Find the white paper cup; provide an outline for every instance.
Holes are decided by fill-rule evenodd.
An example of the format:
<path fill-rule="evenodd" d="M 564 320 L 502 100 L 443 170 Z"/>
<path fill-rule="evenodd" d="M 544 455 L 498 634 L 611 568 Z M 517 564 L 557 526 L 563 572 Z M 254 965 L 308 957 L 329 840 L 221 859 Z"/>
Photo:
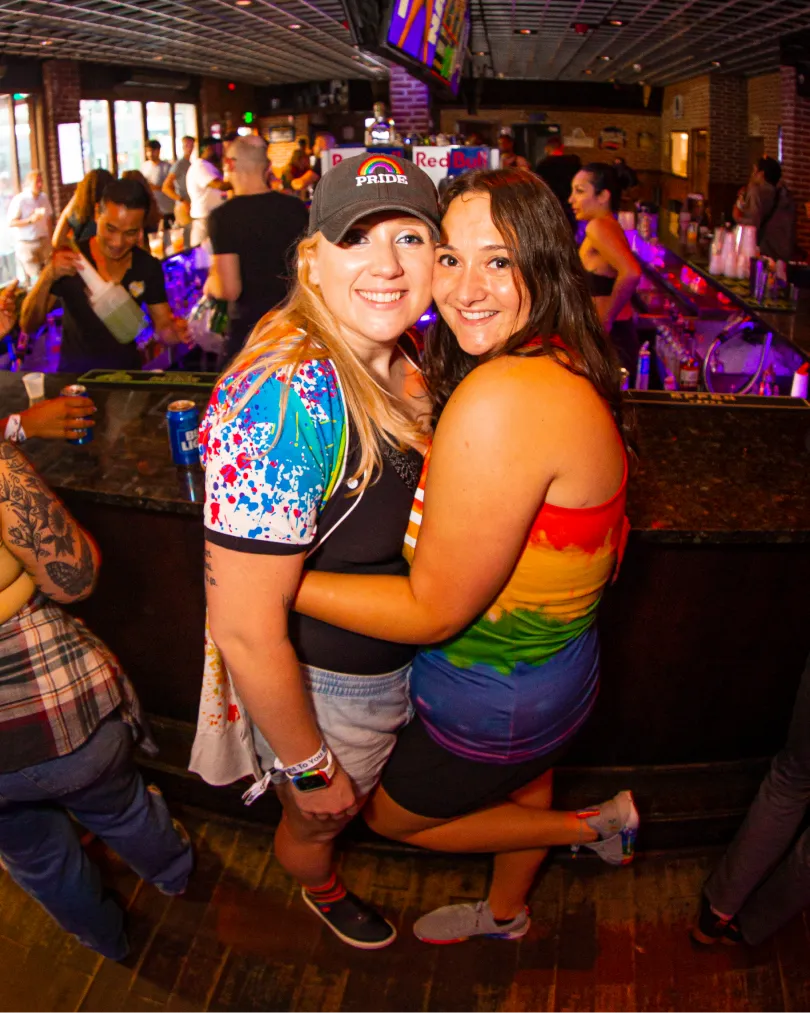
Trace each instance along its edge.
<path fill-rule="evenodd" d="M 43 372 L 31 372 L 24 375 L 22 379 L 29 399 L 29 406 L 45 399 L 44 382 L 45 377 Z"/>

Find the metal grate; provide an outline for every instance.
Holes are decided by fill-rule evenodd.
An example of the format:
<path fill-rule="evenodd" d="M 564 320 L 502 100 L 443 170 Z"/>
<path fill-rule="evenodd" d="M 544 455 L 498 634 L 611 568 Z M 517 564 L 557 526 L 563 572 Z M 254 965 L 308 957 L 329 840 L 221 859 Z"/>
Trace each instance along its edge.
<path fill-rule="evenodd" d="M 152 64 L 161 68 L 237 79 L 257 84 L 385 75 L 387 68 L 385 62 L 355 50 L 345 24 L 342 0 L 252 0 L 249 6 L 239 6 L 232 0 L 63 0 L 0 0 L 0 54 L 57 57 L 116 64 Z"/>
<path fill-rule="evenodd" d="M 385 75 L 386 62 L 352 48 L 341 0 L 253 0 L 248 7 L 231 0 L 0 0 L 0 52 L 16 55 L 54 56 L 108 63 L 136 63 L 267 84 L 274 82 Z M 712 64 L 719 61 L 721 72 L 750 76 L 778 69 L 778 36 L 810 27 L 810 0 L 470 0 L 472 13 L 471 51 L 476 72 L 531 79 L 668 83 L 717 69 Z M 578 22 L 591 26 L 592 32 L 578 36 L 572 25 Z M 534 34 L 516 34 L 522 28 Z"/>
<path fill-rule="evenodd" d="M 478 72 L 519 78 L 608 81 L 662 85 L 712 71 L 749 76 L 776 71 L 779 65 L 779 36 L 810 27 L 810 0 L 472 0 L 473 22 L 470 47 L 474 61 Z M 579 36 L 573 27 L 576 22 L 588 25 L 592 31 Z M 516 34 L 523 28 L 534 34 Z"/>

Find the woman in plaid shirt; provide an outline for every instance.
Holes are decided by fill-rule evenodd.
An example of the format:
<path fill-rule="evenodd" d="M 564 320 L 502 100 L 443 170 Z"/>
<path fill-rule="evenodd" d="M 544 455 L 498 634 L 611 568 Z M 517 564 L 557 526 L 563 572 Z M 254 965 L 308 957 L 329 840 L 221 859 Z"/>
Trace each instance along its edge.
<path fill-rule="evenodd" d="M 98 871 L 84 853 L 71 816 L 116 851 L 140 875 L 170 895 L 183 892 L 194 861 L 187 836 L 175 828 L 161 795 L 145 786 L 132 758 L 136 740 L 155 750 L 142 727 L 137 696 L 114 656 L 81 622 L 64 612 L 58 605 L 87 598 L 95 585 L 101 556 L 92 538 L 80 527 L 18 449 L 5 439 L 0 440 L 0 858 L 15 881 L 37 899 L 64 929 L 75 934 L 81 942 L 109 958 L 122 959 L 129 952 L 122 911 L 111 897 L 105 896 Z M 13 325 L 13 301 L 0 298 L 0 337 Z"/>

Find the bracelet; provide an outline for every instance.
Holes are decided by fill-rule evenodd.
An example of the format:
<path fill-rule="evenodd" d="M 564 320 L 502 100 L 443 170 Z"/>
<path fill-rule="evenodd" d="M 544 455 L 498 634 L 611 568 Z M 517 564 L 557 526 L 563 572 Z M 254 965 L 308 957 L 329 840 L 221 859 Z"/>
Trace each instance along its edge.
<path fill-rule="evenodd" d="M 298 763 L 285 767 L 278 757 L 275 758 L 273 768 L 277 771 L 284 774 L 288 777 L 315 768 L 331 755 L 329 749 L 323 741 L 318 751 L 309 758 Z"/>
<path fill-rule="evenodd" d="M 26 439 L 26 435 L 23 428 L 20 414 L 13 414 L 8 417 L 4 433 L 4 438 L 13 443 L 23 443 Z"/>

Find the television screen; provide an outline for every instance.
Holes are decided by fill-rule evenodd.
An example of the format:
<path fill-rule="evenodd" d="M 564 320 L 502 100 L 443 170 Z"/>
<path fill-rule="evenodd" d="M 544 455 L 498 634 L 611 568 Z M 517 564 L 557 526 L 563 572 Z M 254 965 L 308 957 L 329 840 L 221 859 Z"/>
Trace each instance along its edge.
<path fill-rule="evenodd" d="M 408 57 L 429 71 L 430 75 L 451 89 L 455 94 L 458 90 L 465 56 L 469 26 L 469 0 L 393 0 L 385 41 L 386 45 L 398 53 Z"/>

